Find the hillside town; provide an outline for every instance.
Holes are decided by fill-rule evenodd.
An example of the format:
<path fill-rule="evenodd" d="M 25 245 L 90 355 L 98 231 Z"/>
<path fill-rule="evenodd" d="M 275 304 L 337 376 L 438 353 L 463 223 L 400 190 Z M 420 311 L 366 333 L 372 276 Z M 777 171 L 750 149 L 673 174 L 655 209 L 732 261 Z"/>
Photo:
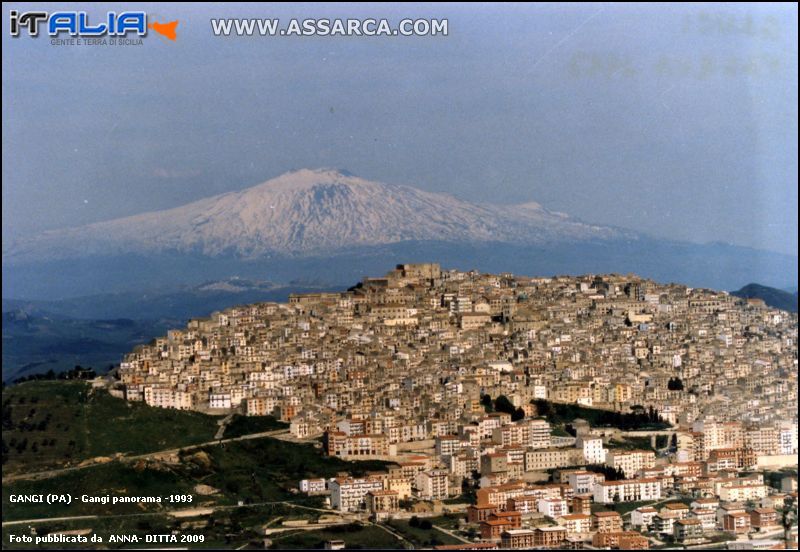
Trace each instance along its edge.
<path fill-rule="evenodd" d="M 347 291 L 290 295 L 288 304 L 262 303 L 218 311 L 133 350 L 118 367 L 119 391 L 127 399 L 157 407 L 275 417 L 287 423 L 292 440 L 320 443 L 325 454 L 347 460 L 384 460 L 387 469 L 357 477 L 346 472 L 333 479 L 309 477 L 297 483 L 300 493 L 326 496 L 329 509 L 378 521 L 453 512 L 461 516 L 457 533 L 464 544 L 439 546 L 445 549 L 603 548 L 642 549 L 719 543 L 729 549 L 797 548 L 797 315 L 768 307 L 763 301 L 620 274 L 540 277 L 444 270 L 435 264 L 403 264 L 379 278 L 367 277 Z"/>

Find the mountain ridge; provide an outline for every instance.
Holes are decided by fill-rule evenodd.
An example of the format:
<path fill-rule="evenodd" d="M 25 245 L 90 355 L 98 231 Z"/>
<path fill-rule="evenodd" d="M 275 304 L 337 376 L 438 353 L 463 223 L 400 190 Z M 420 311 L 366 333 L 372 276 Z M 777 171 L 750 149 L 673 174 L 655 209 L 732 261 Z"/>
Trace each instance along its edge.
<path fill-rule="evenodd" d="M 98 294 L 172 288 L 238 276 L 260 281 L 269 280 L 283 285 L 300 279 L 334 287 L 400 261 L 436 262 L 457 268 L 542 275 L 617 272 L 633 272 L 659 280 L 718 289 L 737 289 L 749 281 L 783 288 L 797 282 L 797 257 L 723 243 L 698 244 L 654 237 L 626 229 L 589 224 L 547 209 L 533 201 L 516 205 L 474 204 L 447 194 L 423 191 L 409 186 L 377 183 L 341 171 L 304 169 L 287 173 L 247 189 L 204 198 L 177 207 L 51 232 L 3 244 L 3 298 L 53 300 Z"/>
<path fill-rule="evenodd" d="M 769 286 L 756 283 L 750 283 L 735 291 L 730 292 L 732 295 L 746 299 L 754 298 L 763 300 L 766 305 L 791 312 L 798 312 L 798 298 L 797 294 Z"/>
<path fill-rule="evenodd" d="M 230 254 L 249 259 L 276 254 L 298 256 L 325 253 L 349 247 L 383 245 L 407 241 L 498 242 L 532 244 L 625 238 L 637 239 L 634 232 L 576 221 L 562 213 L 551 212 L 534 201 L 516 205 L 475 204 L 444 193 L 430 192 L 404 185 L 391 185 L 370 181 L 332 169 L 303 169 L 284 174 L 241 191 L 225 193 L 197 200 L 175 208 L 148 212 L 61 230 L 48 231 L 33 237 L 17 240 L 4 249 L 3 256 L 13 263 L 104 254 L 162 252 L 172 250 L 214 256 Z"/>

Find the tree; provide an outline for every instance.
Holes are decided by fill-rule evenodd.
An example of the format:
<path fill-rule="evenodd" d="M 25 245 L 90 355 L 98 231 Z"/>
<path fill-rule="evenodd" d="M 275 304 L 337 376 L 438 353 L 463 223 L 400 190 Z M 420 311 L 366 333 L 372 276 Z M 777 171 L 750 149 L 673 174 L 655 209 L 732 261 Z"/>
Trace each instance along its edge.
<path fill-rule="evenodd" d="M 787 533 L 796 522 L 797 520 L 797 516 L 796 511 L 794 507 L 794 499 L 790 497 L 785 504 L 784 508 L 782 509 L 781 518 L 784 529 Z"/>
<path fill-rule="evenodd" d="M 511 416 L 511 420 L 514 421 L 523 420 L 525 417 L 525 412 L 523 408 L 519 407 L 513 412 Z"/>
<path fill-rule="evenodd" d="M 531 401 L 536 407 L 536 415 L 548 418 L 552 416 L 550 403 L 548 401 L 540 399 L 535 399 Z"/>
<path fill-rule="evenodd" d="M 505 395 L 500 395 L 494 402 L 494 408 L 497 412 L 501 412 L 511 414 L 516 410 L 513 404 Z"/>
<path fill-rule="evenodd" d="M 604 464 L 591 464 L 586 466 L 586 470 L 596 473 L 600 473 L 604 475 L 607 481 L 616 481 L 625 479 L 625 474 L 621 469 L 612 467 Z"/>
<path fill-rule="evenodd" d="M 672 391 L 681 391 L 684 389 L 684 385 L 682 381 L 678 376 L 674 378 L 670 378 L 667 385 L 668 389 Z"/>

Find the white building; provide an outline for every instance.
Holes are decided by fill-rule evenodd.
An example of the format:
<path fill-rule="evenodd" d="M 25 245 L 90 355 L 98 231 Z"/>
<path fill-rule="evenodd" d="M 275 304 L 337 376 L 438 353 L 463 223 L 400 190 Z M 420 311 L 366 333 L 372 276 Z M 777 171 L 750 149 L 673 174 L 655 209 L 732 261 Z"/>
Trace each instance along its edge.
<path fill-rule="evenodd" d="M 230 393 L 215 393 L 213 392 L 209 394 L 209 407 L 212 409 L 230 409 L 232 406 L 231 397 Z"/>
<path fill-rule="evenodd" d="M 544 515 L 554 519 L 565 515 L 569 513 L 566 500 L 561 498 L 543 498 L 538 500 L 537 505 L 537 510 Z"/>
<path fill-rule="evenodd" d="M 790 455 L 798 453 L 798 426 L 797 422 L 782 422 L 779 427 L 778 443 L 781 455 Z"/>
<path fill-rule="evenodd" d="M 545 420 L 536 419 L 531 421 L 529 426 L 530 428 L 529 445 L 533 448 L 549 448 L 551 445 L 551 425 Z"/>
<path fill-rule="evenodd" d="M 448 474 L 447 470 L 430 470 L 417 473 L 415 480 L 418 496 L 423 499 L 430 500 L 439 499 L 444 499 L 448 498 L 449 489 Z"/>
<path fill-rule="evenodd" d="M 575 494 L 581 494 L 592 493 L 596 484 L 605 481 L 605 475 L 587 471 L 574 471 L 569 473 L 568 478 L 568 483 L 570 487 Z"/>
<path fill-rule="evenodd" d="M 648 478 L 646 479 L 635 479 L 615 481 L 608 481 L 596 484 L 594 489 L 593 496 L 594 501 L 598 503 L 607 504 L 618 502 L 627 502 L 657 500 L 661 499 L 661 484 L 659 480 L 654 478 Z"/>
<path fill-rule="evenodd" d="M 312 494 L 323 493 L 327 490 L 327 486 L 325 478 L 317 478 L 315 479 L 304 479 L 299 482 L 299 487 L 300 491 L 305 493 Z"/>
<path fill-rule="evenodd" d="M 766 485 L 739 485 L 725 486 L 719 489 L 719 496 L 721 500 L 728 502 L 742 502 L 750 500 L 758 500 L 767 496 L 768 490 Z"/>
<path fill-rule="evenodd" d="M 383 490 L 383 484 L 381 480 L 376 478 L 337 478 L 330 481 L 329 486 L 331 493 L 331 508 L 344 512 L 351 511 L 358 511 L 366 508 L 366 495 L 371 491 Z"/>
<path fill-rule="evenodd" d="M 582 448 L 585 461 L 589 464 L 602 464 L 606 461 L 607 449 L 604 448 L 602 438 L 598 437 L 582 436 L 577 438 L 576 445 L 578 448 Z"/>
<path fill-rule="evenodd" d="M 650 506 L 644 506 L 631 511 L 631 526 L 638 528 L 647 528 L 652 526 L 654 517 L 658 514 L 658 511 L 654 508 Z"/>

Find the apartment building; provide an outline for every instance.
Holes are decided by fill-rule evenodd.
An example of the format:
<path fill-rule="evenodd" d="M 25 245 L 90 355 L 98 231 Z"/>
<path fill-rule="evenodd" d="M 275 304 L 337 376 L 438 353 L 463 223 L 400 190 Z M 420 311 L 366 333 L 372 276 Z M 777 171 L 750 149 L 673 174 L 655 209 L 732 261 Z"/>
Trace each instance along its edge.
<path fill-rule="evenodd" d="M 351 512 L 365 510 L 367 506 L 367 496 L 370 491 L 383 491 L 383 481 L 379 478 L 336 478 L 329 482 L 329 487 L 331 494 L 331 508 L 344 512 Z"/>
<path fill-rule="evenodd" d="M 448 472 L 445 470 L 430 470 L 417 473 L 415 481 L 418 496 L 422 499 L 429 500 L 440 500 L 448 498 L 449 494 L 449 485 Z"/>
<path fill-rule="evenodd" d="M 663 494 L 661 492 L 662 488 L 660 482 L 656 479 L 630 479 L 632 480 L 610 481 L 606 481 L 595 485 L 593 493 L 593 498 L 595 502 L 603 504 L 608 504 L 616 502 L 634 502 L 652 500 L 659 500 Z"/>
<path fill-rule="evenodd" d="M 636 450 L 625 450 L 621 451 L 610 451 L 607 455 L 606 460 L 606 464 L 611 467 L 620 470 L 629 478 L 633 477 L 641 471 L 645 469 L 653 468 L 655 465 L 655 453 L 652 451 Z"/>

